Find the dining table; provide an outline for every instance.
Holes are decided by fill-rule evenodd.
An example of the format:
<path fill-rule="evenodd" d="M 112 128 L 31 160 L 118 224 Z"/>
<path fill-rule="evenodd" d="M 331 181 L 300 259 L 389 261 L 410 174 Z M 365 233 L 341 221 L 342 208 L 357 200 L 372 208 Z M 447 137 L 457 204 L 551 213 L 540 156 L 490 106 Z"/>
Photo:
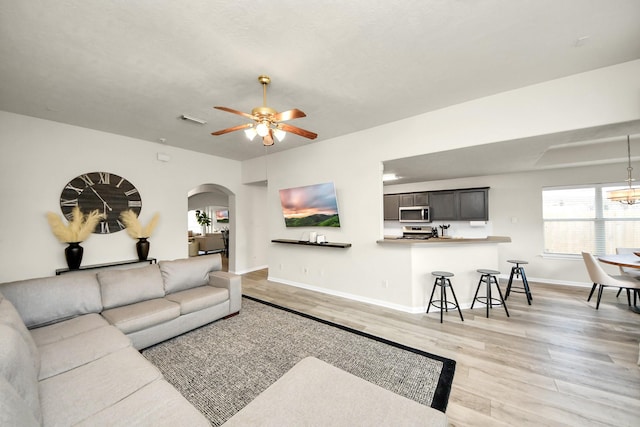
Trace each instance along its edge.
<path fill-rule="evenodd" d="M 633 253 L 625 253 L 623 254 L 615 254 L 603 255 L 596 257 L 600 262 L 620 267 L 631 268 L 639 269 L 638 271 L 640 272 L 640 256 L 636 255 Z M 635 312 L 640 314 L 640 308 L 634 304 L 630 309 Z M 633 292 L 638 292 L 637 290 Z M 640 282 L 640 278 L 638 281 Z M 635 303 L 635 297 L 634 300 Z"/>

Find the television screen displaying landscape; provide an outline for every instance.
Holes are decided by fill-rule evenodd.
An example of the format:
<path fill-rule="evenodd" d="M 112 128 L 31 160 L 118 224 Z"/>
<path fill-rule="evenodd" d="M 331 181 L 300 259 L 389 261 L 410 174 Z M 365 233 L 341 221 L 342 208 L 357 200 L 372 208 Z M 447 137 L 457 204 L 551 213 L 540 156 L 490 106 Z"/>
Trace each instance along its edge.
<path fill-rule="evenodd" d="M 321 184 L 279 190 L 281 203 L 286 226 L 289 227 L 316 227 L 320 226 L 333 227 L 340 227 L 336 195 L 334 184 L 330 182 Z"/>

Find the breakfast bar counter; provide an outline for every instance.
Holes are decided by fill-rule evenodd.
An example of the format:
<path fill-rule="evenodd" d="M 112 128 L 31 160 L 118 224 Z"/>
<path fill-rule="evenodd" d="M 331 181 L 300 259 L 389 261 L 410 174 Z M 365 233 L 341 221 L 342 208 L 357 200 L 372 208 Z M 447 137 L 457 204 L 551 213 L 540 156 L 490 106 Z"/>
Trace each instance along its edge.
<path fill-rule="evenodd" d="M 507 243 L 511 242 L 511 238 L 506 236 L 488 236 L 484 238 L 460 238 L 456 237 L 448 238 L 442 238 L 416 239 L 396 237 L 386 237 L 382 239 L 376 242 L 382 244 L 407 245 L 440 245 L 451 244 L 455 245 L 460 244 L 476 244 L 499 243 Z"/>
<path fill-rule="evenodd" d="M 511 242 L 511 238 L 506 236 L 490 236 L 483 238 L 437 238 L 417 239 L 392 237 L 388 236 L 376 242 L 391 251 L 400 251 L 396 256 L 407 257 L 411 270 L 411 280 L 412 307 L 415 312 L 424 312 L 433 286 L 434 278 L 430 273 L 434 271 L 447 271 L 454 274 L 451 281 L 462 309 L 470 307 L 480 276 L 476 269 L 491 269 L 503 272 L 502 277 L 508 276 L 508 266 L 499 264 L 499 244 Z M 501 287 L 505 290 L 503 281 Z"/>

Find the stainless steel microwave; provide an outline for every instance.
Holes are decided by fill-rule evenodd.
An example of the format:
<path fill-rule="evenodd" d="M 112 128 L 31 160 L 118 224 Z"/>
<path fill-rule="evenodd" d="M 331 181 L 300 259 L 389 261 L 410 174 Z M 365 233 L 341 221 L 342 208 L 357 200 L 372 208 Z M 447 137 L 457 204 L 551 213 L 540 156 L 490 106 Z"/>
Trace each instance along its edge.
<path fill-rule="evenodd" d="M 430 211 L 429 206 L 412 206 L 410 207 L 399 207 L 399 222 L 431 222 L 430 215 Z"/>

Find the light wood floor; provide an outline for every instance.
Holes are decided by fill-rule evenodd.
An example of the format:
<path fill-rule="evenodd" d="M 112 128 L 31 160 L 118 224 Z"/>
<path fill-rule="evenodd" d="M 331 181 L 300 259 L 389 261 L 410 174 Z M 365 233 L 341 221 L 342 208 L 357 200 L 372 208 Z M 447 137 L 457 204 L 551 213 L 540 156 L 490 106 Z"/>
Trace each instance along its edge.
<path fill-rule="evenodd" d="M 511 317 L 507 318 L 502 308 L 494 307 L 488 320 L 483 307 L 463 311 L 464 323 L 455 312 L 445 313 L 445 323 L 439 324 L 439 313 L 410 314 L 268 281 L 266 269 L 243 275 L 243 293 L 410 346 L 456 360 L 457 365 L 447 412 L 450 426 L 553 426 L 560 425 L 583 426 L 597 425 L 624 426 L 640 426 L 640 368 L 637 364 L 640 338 L 640 315 L 629 311 L 624 294 L 616 299 L 614 290 L 606 290 L 599 311 L 595 311 L 595 303 L 586 303 L 589 289 L 573 287 L 531 284 L 534 299 L 532 306 L 528 306 L 524 294 L 511 294 L 507 302 Z"/>

